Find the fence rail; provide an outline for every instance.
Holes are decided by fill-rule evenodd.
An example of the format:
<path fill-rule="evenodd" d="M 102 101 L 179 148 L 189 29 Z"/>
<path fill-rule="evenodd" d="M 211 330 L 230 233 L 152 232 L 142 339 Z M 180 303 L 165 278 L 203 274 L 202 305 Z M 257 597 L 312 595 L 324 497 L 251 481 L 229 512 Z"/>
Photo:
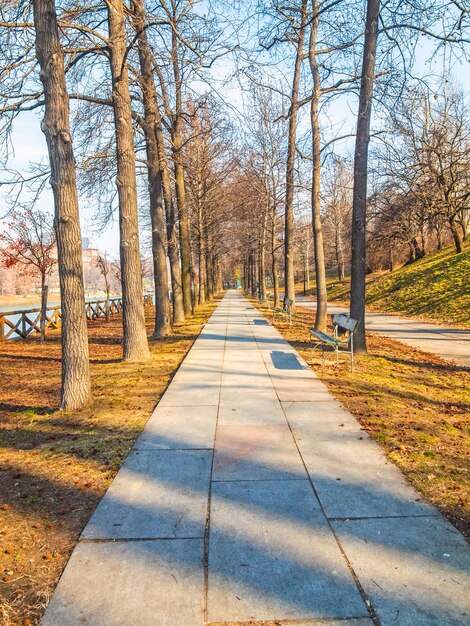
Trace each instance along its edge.
<path fill-rule="evenodd" d="M 40 328 L 41 308 L 33 308 L 14 311 L 0 312 L 0 342 L 18 338 L 25 339 L 31 334 L 35 332 L 40 333 Z M 86 316 L 88 320 L 95 320 L 106 316 L 106 299 L 87 301 L 85 305 Z M 60 327 L 61 323 L 61 306 L 55 306 L 47 307 L 45 327 L 55 329 Z M 109 314 L 114 315 L 122 312 L 122 297 L 110 298 L 109 303 Z M 153 296 L 150 294 L 144 296 L 144 305 L 153 305 Z"/>

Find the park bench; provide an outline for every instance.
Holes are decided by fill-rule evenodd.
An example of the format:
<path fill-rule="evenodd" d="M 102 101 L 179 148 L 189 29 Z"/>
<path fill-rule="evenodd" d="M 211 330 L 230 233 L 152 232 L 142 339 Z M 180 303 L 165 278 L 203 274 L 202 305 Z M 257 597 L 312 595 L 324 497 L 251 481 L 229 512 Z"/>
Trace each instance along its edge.
<path fill-rule="evenodd" d="M 272 295 L 270 292 L 266 292 L 264 298 L 259 298 L 260 303 L 264 305 L 269 309 L 270 309 Z"/>
<path fill-rule="evenodd" d="M 284 302 L 283 307 L 273 307 L 273 320 L 277 316 L 285 316 L 288 320 L 290 325 L 292 320 L 292 308 L 293 302 L 290 298 L 285 298 Z"/>
<path fill-rule="evenodd" d="M 309 329 L 310 336 L 312 341 L 316 342 L 313 348 L 314 350 L 321 345 L 322 351 L 322 368 L 324 368 L 324 351 L 326 346 L 334 349 L 336 356 L 336 362 L 338 362 L 338 356 L 339 352 L 350 353 L 351 357 L 351 371 L 354 371 L 354 334 L 357 329 L 358 321 L 343 313 L 341 314 L 335 314 L 332 319 L 334 331 L 332 335 L 313 329 Z"/>

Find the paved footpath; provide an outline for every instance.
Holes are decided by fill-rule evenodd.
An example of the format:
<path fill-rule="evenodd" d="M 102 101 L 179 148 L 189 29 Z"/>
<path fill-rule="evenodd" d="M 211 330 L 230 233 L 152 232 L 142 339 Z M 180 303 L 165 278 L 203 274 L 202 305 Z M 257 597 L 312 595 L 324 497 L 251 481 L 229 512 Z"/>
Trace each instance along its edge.
<path fill-rule="evenodd" d="M 376 624 L 402 626 L 470 624 L 470 549 L 459 532 L 419 497 L 379 449 L 276 330 L 237 291 L 227 294 L 195 343 L 154 412 L 140 438 L 93 515 L 71 557 L 41 624 L 45 626 L 194 626 L 231 624 L 369 626 Z"/>
<path fill-rule="evenodd" d="M 367 312 L 366 317 L 366 326 L 368 331 L 372 331 L 401 342 L 423 351 L 431 353 L 458 364 L 470 368 L 470 330 L 450 328 L 420 321 L 409 317 L 403 317 L 373 312 Z M 295 301 L 299 306 L 316 309 L 316 302 L 309 297 L 298 296 Z M 345 306 L 328 305 L 328 313 L 332 314 L 346 312 Z"/>

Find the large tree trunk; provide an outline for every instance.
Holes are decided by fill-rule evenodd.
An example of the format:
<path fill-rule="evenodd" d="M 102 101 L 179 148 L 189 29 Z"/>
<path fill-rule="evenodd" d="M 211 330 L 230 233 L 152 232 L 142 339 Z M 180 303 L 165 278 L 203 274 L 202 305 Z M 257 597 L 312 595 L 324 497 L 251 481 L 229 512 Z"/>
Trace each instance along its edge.
<path fill-rule="evenodd" d="M 316 41 L 319 20 L 317 0 L 312 0 L 312 8 L 313 16 L 309 46 L 309 59 L 313 82 L 311 106 L 312 148 L 312 216 L 316 285 L 316 304 L 315 329 L 324 332 L 326 328 L 327 318 L 327 300 L 326 277 L 323 236 L 320 207 L 321 158 L 319 115 L 319 102 L 321 94 L 320 76 L 316 58 Z"/>
<path fill-rule="evenodd" d="M 285 281 L 284 298 L 288 298 L 295 302 L 294 257 L 294 186 L 296 143 L 297 120 L 299 103 L 298 102 L 299 85 L 300 81 L 303 56 L 305 29 L 307 18 L 307 0 L 302 0 L 300 26 L 298 36 L 294 73 L 292 87 L 289 120 L 286 174 L 285 230 Z"/>
<path fill-rule="evenodd" d="M 367 352 L 365 329 L 365 301 L 366 249 L 366 217 L 368 149 L 370 137 L 370 128 L 376 52 L 378 33 L 378 20 L 380 9 L 380 0 L 367 0 L 367 9 L 361 80 L 355 149 L 352 227 L 351 277 L 351 298 L 350 309 L 351 317 L 359 321 L 354 341 L 356 352 Z"/>
<path fill-rule="evenodd" d="M 137 361 L 149 358 L 149 354 L 145 323 L 140 261 L 134 143 L 131 104 L 126 58 L 127 54 L 124 19 L 124 6 L 122 0 L 107 0 L 109 35 L 110 62 L 112 78 L 112 96 L 114 113 L 117 159 L 117 185 L 119 201 L 120 248 L 122 287 L 123 313 L 123 356 L 125 360 Z"/>
<path fill-rule="evenodd" d="M 55 220 L 61 293 L 62 323 L 62 372 L 61 409 L 79 409 L 90 400 L 90 383 L 89 360 L 83 277 L 81 238 L 75 162 L 70 132 L 68 96 L 65 79 L 63 51 L 60 42 L 54 0 L 35 0 L 33 4 L 36 35 L 36 51 L 41 70 L 40 77 L 44 87 L 45 115 L 41 126 L 47 142 L 51 171 L 50 181 L 54 196 Z"/>
<path fill-rule="evenodd" d="M 160 169 L 156 131 L 158 112 L 158 103 L 152 69 L 153 58 L 147 39 L 145 23 L 143 0 L 134 0 L 134 25 L 138 35 L 138 49 L 141 74 L 140 79 L 143 96 L 144 108 L 144 133 L 145 131 L 151 221 L 152 227 L 152 251 L 154 270 L 155 298 L 155 320 L 154 337 L 160 337 L 169 335 L 171 331 L 170 320 L 170 308 L 165 240 L 165 224 L 163 202 L 162 175 Z"/>

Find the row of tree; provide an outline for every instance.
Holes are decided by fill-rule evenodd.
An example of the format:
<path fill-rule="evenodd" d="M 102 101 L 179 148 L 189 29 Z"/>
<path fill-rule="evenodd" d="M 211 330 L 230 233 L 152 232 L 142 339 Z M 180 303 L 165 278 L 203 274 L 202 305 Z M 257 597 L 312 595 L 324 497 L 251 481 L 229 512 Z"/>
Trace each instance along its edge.
<path fill-rule="evenodd" d="M 106 194 L 116 195 L 120 234 L 120 263 L 123 309 L 123 359 L 132 361 L 146 359 L 149 355 L 143 304 L 139 240 L 139 211 L 144 203 L 138 203 L 138 177 L 144 169 L 147 178 L 152 256 L 154 265 L 156 314 L 154 335 L 159 338 L 171 332 L 171 324 L 183 321 L 197 303 L 210 298 L 221 287 L 221 270 L 218 258 L 222 245 L 218 222 L 211 219 L 216 205 L 221 202 L 217 187 L 221 176 L 216 115 L 209 115 L 210 105 L 206 96 L 192 103 L 185 89 L 188 71 L 197 69 L 207 55 L 206 43 L 213 44 L 216 31 L 192 6 L 192 2 L 160 2 L 154 15 L 145 11 L 142 0 L 127 5 L 121 0 L 111 0 L 91 6 L 49 0 L 2 2 L 2 88 L 2 131 L 6 147 L 18 113 L 40 107 L 45 110 L 41 126 L 47 141 L 50 167 L 46 171 L 36 170 L 31 179 L 43 181 L 48 176 L 54 197 L 56 241 L 62 305 L 62 408 L 78 408 L 90 398 L 89 360 L 85 313 L 78 191 L 100 198 L 105 209 L 112 212 L 113 202 L 108 202 Z M 71 128 L 70 103 L 74 99 L 84 104 L 77 111 Z M 71 135 L 78 147 L 78 168 Z"/>
<path fill-rule="evenodd" d="M 327 316 L 326 265 L 332 249 L 340 280 L 351 267 L 351 315 L 360 321 L 356 346 L 365 350 L 366 237 L 386 232 L 387 219 L 380 198 L 402 197 L 422 205 L 418 190 L 431 187 L 446 195 L 431 159 L 425 174 L 415 166 L 416 179 L 400 183 L 392 156 L 402 148 L 392 139 L 373 196 L 374 217 L 367 212 L 369 146 L 373 98 L 382 109 L 395 110 L 413 65 L 414 52 L 422 35 L 452 49 L 466 50 L 469 12 L 458 0 L 438 0 L 430 6 L 422 0 L 353 0 L 290 0 L 281 4 L 272 0 L 236 5 L 222 1 L 198 3 L 193 0 L 160 0 L 144 6 L 144 0 L 101 0 L 91 5 L 65 0 L 0 1 L 1 111 L 0 130 L 7 158 L 12 129 L 19 113 L 43 108 L 44 116 L 41 127 L 47 140 L 49 167 L 37 166 L 29 177 L 11 175 L 13 188 L 41 190 L 48 179 L 54 196 L 56 236 L 63 311 L 63 372 L 62 407 L 76 408 L 89 401 L 90 391 L 78 196 L 96 203 L 96 219 L 105 222 L 118 212 L 123 313 L 123 359 L 141 360 L 149 357 L 143 305 L 139 237 L 151 245 L 156 299 L 155 336 L 165 336 L 197 306 L 241 274 L 246 288 L 265 298 L 267 279 L 271 279 L 277 304 L 283 286 L 284 297 L 295 301 L 295 264 L 302 261 L 306 281 L 313 255 L 317 301 L 316 328 L 324 331 Z M 224 57 L 249 98 L 241 119 L 229 115 L 234 108 L 226 95 L 219 93 L 215 66 L 220 73 Z M 339 106 L 356 108 L 356 130 L 343 132 L 328 117 Z M 401 161 L 401 175 L 409 177 L 413 157 L 425 161 L 425 150 L 415 155 L 402 130 L 403 118 L 396 114 L 393 126 L 407 152 L 408 165 Z M 356 149 L 351 164 L 332 153 L 335 143 L 353 135 Z M 450 205 L 448 196 L 428 211 L 429 220 L 441 220 Z M 453 193 L 453 206 L 460 202 L 454 222 L 464 219 L 466 197 L 461 191 Z M 256 27 L 256 45 L 249 44 L 252 26 Z M 449 138 L 440 140 L 443 153 L 449 151 Z"/>

